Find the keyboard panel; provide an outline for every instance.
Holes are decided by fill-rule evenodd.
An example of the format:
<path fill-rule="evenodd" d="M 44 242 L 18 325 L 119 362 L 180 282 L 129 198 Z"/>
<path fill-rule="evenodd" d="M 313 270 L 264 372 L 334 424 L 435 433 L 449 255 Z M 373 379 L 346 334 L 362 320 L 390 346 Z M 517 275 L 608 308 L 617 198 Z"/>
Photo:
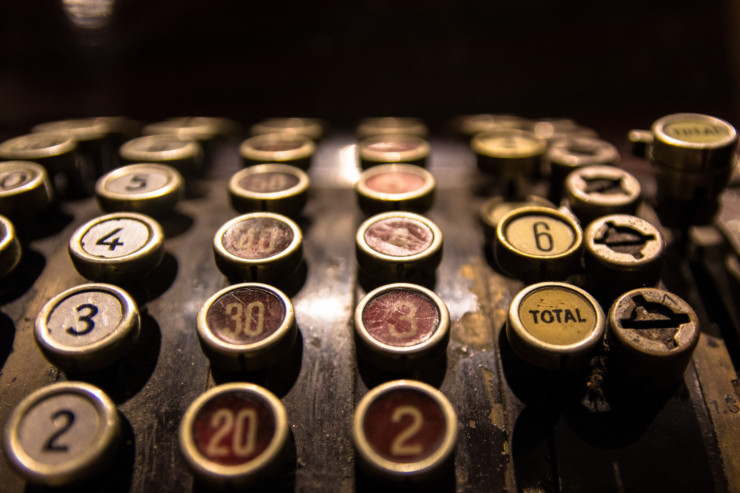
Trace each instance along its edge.
<path fill-rule="evenodd" d="M 194 182 L 174 215 L 161 221 L 166 234 L 164 262 L 143 281 L 126 287 L 139 304 L 142 316 L 142 333 L 133 351 L 107 370 L 71 375 L 48 364 L 33 339 L 33 321 L 47 300 L 68 288 L 86 282 L 73 268 L 66 245 L 75 228 L 102 213 L 92 198 L 64 202 L 58 213 L 46 213 L 33 228 L 31 244 L 19 269 L 2 285 L 0 331 L 0 422 L 5 423 L 13 407 L 32 390 L 59 380 L 83 380 L 98 386 L 111 396 L 124 418 L 124 442 L 111 468 L 84 485 L 89 491 L 208 491 L 194 481 L 179 451 L 177 432 L 183 412 L 196 397 L 215 384 L 240 380 L 261 384 L 276 394 L 287 408 L 292 430 L 290 457 L 275 480 L 262 486 L 267 491 L 372 491 L 416 488 L 383 484 L 357 469 L 351 437 L 352 411 L 366 391 L 398 376 L 378 371 L 356 357 L 352 320 L 356 304 L 373 285 L 356 271 L 354 235 L 363 219 L 351 186 L 360 174 L 355 162 L 355 138 L 339 132 L 321 141 L 311 170 L 311 193 L 299 225 L 303 230 L 305 267 L 280 285 L 295 305 L 299 336 L 295 348 L 280 366 L 237 377 L 211 369 L 196 337 L 196 315 L 205 300 L 229 283 L 213 263 L 212 238 L 222 224 L 236 215 L 229 204 L 225 183 L 240 167 L 235 141 L 217 148 L 205 178 Z M 445 235 L 444 254 L 432 287 L 450 308 L 451 334 L 444 365 L 404 375 L 438 387 L 450 400 L 457 411 L 459 436 L 454 468 L 433 485 L 436 491 L 649 491 L 653 490 L 732 491 L 740 487 L 739 465 L 740 423 L 735 371 L 722 336 L 729 332 L 715 311 L 706 312 L 696 276 L 696 263 L 713 264 L 699 253 L 676 247 L 670 249 L 664 276 L 665 285 L 691 303 L 699 315 L 704 333 L 680 388 L 647 393 L 610 379 L 605 356 L 583 373 L 565 376 L 532 369 L 515 356 L 503 333 L 509 302 L 525 284 L 497 273 L 484 249 L 477 211 L 489 194 L 466 144 L 446 137 L 433 137 L 430 169 L 438 183 L 435 205 L 427 215 Z M 0 478 L 6 492 L 24 491 L 25 485 L 1 459 Z M 645 190 L 651 190 L 650 168 L 623 154 L 624 166 L 639 176 Z M 544 194 L 544 184 L 534 183 L 531 191 Z M 647 206 L 640 215 L 655 219 Z"/>

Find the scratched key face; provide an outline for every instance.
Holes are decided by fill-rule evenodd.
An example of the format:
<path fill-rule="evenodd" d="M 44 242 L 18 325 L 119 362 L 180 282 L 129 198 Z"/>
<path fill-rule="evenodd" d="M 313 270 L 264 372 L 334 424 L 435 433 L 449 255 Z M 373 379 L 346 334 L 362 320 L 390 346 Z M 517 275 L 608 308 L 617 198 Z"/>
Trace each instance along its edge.
<path fill-rule="evenodd" d="M 375 192 L 387 194 L 403 194 L 413 192 L 422 188 L 426 183 L 423 177 L 416 174 L 400 171 L 394 171 L 383 173 L 370 177 L 366 182 L 366 186 Z"/>
<path fill-rule="evenodd" d="M 377 454 L 387 460 L 399 463 L 418 462 L 430 456 L 438 450 L 442 444 L 448 424 L 441 408 L 435 400 L 421 391 L 411 388 L 399 388 L 377 396 L 367 409 L 363 422 L 363 430 L 368 443 Z"/>
<path fill-rule="evenodd" d="M 391 256 L 404 257 L 420 254 L 430 247 L 434 239 L 434 235 L 431 229 L 421 222 L 408 218 L 394 218 L 381 219 L 368 227 L 364 235 L 365 242 L 374 250 L 382 254 Z"/>
<path fill-rule="evenodd" d="M 253 260 L 265 259 L 276 256 L 288 249 L 294 238 L 292 230 L 288 224 L 277 219 L 265 217 L 253 217 L 235 223 L 225 231 L 222 237 L 222 244 L 226 250 L 237 257 Z"/>
<path fill-rule="evenodd" d="M 519 317 L 525 330 L 538 340 L 548 344 L 563 346 L 576 344 L 588 338 L 597 328 L 597 314 L 591 302 L 575 291 L 556 286 L 536 289 L 522 300 L 519 307 Z"/>
<path fill-rule="evenodd" d="M 429 339 L 439 327 L 440 319 L 440 313 L 434 302 L 423 293 L 406 289 L 394 289 L 383 292 L 369 301 L 366 305 L 362 315 L 362 321 L 365 328 L 370 335 L 381 343 L 398 347 L 407 347 L 419 344 Z"/>
<path fill-rule="evenodd" d="M 271 408 L 257 393 L 236 390 L 219 394 L 203 405 L 196 415 L 192 425 L 191 432 L 198 452 L 208 460 L 223 466 L 235 466 L 247 464 L 256 460 L 266 451 L 276 437 L 276 418 Z"/>

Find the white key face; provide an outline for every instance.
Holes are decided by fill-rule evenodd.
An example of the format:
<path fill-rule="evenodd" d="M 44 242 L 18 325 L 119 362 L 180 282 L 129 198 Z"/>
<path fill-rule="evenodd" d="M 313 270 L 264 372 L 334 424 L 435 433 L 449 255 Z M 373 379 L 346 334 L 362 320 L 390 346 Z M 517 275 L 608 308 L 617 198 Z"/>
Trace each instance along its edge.
<path fill-rule="evenodd" d="M 46 323 L 48 334 L 61 345 L 75 347 L 82 347 L 91 345 L 111 335 L 119 326 L 123 318 L 123 309 L 119 300 L 111 294 L 103 291 L 92 290 L 73 295 L 61 301 L 52 311 Z"/>
<path fill-rule="evenodd" d="M 172 179 L 163 173 L 153 170 L 149 170 L 144 172 L 133 172 L 113 179 L 107 182 L 105 188 L 111 192 L 122 194 L 127 194 L 134 195 L 147 193 L 155 191 L 165 187 Z"/>
<path fill-rule="evenodd" d="M 36 177 L 36 173 L 30 169 L 27 170 L 17 169 L 5 171 L 0 171 L 0 192 L 8 192 L 20 188 L 29 183 Z"/>
<path fill-rule="evenodd" d="M 150 230 L 146 224 L 135 219 L 127 218 L 120 218 L 101 222 L 94 225 L 87 230 L 80 240 L 81 246 L 85 252 L 91 255 L 104 258 L 120 258 L 134 253 L 142 249 L 150 242 L 151 236 Z"/>
<path fill-rule="evenodd" d="M 102 421 L 97 409 L 91 401 L 83 396 L 75 393 L 61 393 L 50 396 L 38 403 L 29 410 L 21 420 L 19 427 L 20 446 L 33 459 L 44 464 L 55 465 L 71 461 L 81 456 L 92 446 L 101 430 Z"/>

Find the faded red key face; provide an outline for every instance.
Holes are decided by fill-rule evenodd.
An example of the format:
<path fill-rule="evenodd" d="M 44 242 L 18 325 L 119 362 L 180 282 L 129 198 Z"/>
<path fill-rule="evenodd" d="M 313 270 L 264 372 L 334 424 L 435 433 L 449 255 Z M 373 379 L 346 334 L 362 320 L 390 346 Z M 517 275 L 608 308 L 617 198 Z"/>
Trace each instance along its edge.
<path fill-rule="evenodd" d="M 432 244 L 434 237 L 432 230 L 421 222 L 412 219 L 395 217 L 383 219 L 374 223 L 367 228 L 364 234 L 365 241 L 374 250 L 384 255 L 403 257 L 415 255 L 427 250 Z"/>
<path fill-rule="evenodd" d="M 412 192 L 421 189 L 425 183 L 424 179 L 416 174 L 404 172 L 395 171 L 393 172 L 381 173 L 367 179 L 365 183 L 368 188 L 378 193 L 393 194 L 402 194 Z"/>
<path fill-rule="evenodd" d="M 197 450 L 209 460 L 225 466 L 232 466 L 246 464 L 252 461 L 264 452 L 275 437 L 276 428 L 275 417 L 267 403 L 257 395 L 244 391 L 232 391 L 215 397 L 202 407 L 196 416 L 192 426 L 192 432 Z"/>
<path fill-rule="evenodd" d="M 294 237 L 290 226 L 284 222 L 269 217 L 253 217 L 235 223 L 223 234 L 222 243 L 225 249 L 232 254 L 238 257 L 251 260 L 256 260 L 268 258 L 278 255 L 289 247 Z"/>
<path fill-rule="evenodd" d="M 417 389 L 400 388 L 392 390 L 377 397 L 368 407 L 363 422 L 363 430 L 367 441 L 376 453 L 388 460 L 401 463 L 418 462 L 428 457 L 438 450 L 444 438 L 447 424 L 442 410 L 435 400 Z"/>
<path fill-rule="evenodd" d="M 278 296 L 267 290 L 255 287 L 248 287 L 234 289 L 220 297 L 210 305 L 206 318 L 208 327 L 220 339 L 228 343 L 245 345 L 256 343 L 274 334 L 284 322 L 286 313 L 284 304 Z"/>
<path fill-rule="evenodd" d="M 370 335 L 380 342 L 391 346 L 404 347 L 412 346 L 423 342 L 429 339 L 439 327 L 440 319 L 440 313 L 434 302 L 423 293 L 406 289 L 394 289 L 382 293 L 374 297 L 366 304 L 362 314 L 362 321 L 365 328 Z"/>
<path fill-rule="evenodd" d="M 299 178 L 291 174 L 279 172 L 266 172 L 264 173 L 257 173 L 246 176 L 239 181 L 239 186 L 244 189 L 252 192 L 265 193 L 277 192 L 287 190 L 299 183 Z"/>
<path fill-rule="evenodd" d="M 304 142 L 299 140 L 281 140 L 279 141 L 261 141 L 254 143 L 254 148 L 260 151 L 267 151 L 274 152 L 287 151 L 291 150 L 298 149 L 304 145 Z"/>

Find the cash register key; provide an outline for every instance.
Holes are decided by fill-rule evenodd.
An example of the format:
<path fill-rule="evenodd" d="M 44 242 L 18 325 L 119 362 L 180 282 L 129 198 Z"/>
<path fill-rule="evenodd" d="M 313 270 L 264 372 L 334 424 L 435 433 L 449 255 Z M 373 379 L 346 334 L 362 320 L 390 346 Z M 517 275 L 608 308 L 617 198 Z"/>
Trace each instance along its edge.
<path fill-rule="evenodd" d="M 149 216 L 132 212 L 118 212 L 97 217 L 80 226 L 71 236 L 69 244 L 69 254 L 76 269 L 84 277 L 93 281 L 119 283 L 144 276 L 158 266 L 164 255 L 164 233 L 159 223 Z"/>
<path fill-rule="evenodd" d="M 243 283 L 230 286 L 216 293 L 205 302 L 198 314 L 197 321 L 197 331 L 201 346 L 213 365 L 234 373 L 251 371 L 275 365 L 285 359 L 296 341 L 297 331 L 293 306 L 289 298 L 281 291 L 269 285 L 257 283 Z"/>
<path fill-rule="evenodd" d="M 417 281 L 431 277 L 441 261 L 443 245 L 443 235 L 438 226 L 424 216 L 407 212 L 389 212 L 372 216 L 361 224 L 356 235 L 356 255 L 359 267 L 369 276 L 378 280 L 398 282 L 409 281 Z"/>
<path fill-rule="evenodd" d="M 186 177 L 202 172 L 203 162 L 203 152 L 201 146 L 195 141 L 181 139 L 175 135 L 167 134 L 155 134 L 132 139 L 124 143 L 119 150 L 119 154 L 124 161 L 131 164 L 140 163 L 153 163 L 169 165 Z"/>
<path fill-rule="evenodd" d="M 359 356 L 382 370 L 395 371 L 409 371 L 419 368 L 428 367 L 438 361 L 445 353 L 449 336 L 449 312 L 443 300 L 431 290 L 412 284 L 397 283 L 380 287 L 369 293 L 361 300 L 355 310 L 354 325 Z"/>
<path fill-rule="evenodd" d="M 178 117 L 148 124 L 142 128 L 142 133 L 146 135 L 165 134 L 175 135 L 184 140 L 193 140 L 204 144 L 218 137 L 231 134 L 233 131 L 233 124 L 227 120 L 222 118 L 206 117 Z"/>
<path fill-rule="evenodd" d="M 20 262 L 22 254 L 22 249 L 13 224 L 8 218 L 0 215 L 0 279 L 13 271 L 17 267 Z"/>
<path fill-rule="evenodd" d="M 433 203 L 436 183 L 432 174 L 418 166 L 395 163 L 371 167 L 363 172 L 355 186 L 359 205 L 365 214 L 370 215 L 388 211 L 401 210 L 419 213 L 423 213 L 430 209 Z"/>
<path fill-rule="evenodd" d="M 647 286 L 655 286 L 660 279 L 665 251 L 665 243 L 659 230 L 646 220 L 635 216 L 618 214 L 600 217 L 589 224 L 584 233 L 585 241 L 585 252 L 584 256 L 587 281 L 596 290 L 609 294 L 617 295 L 638 287 Z"/>
<path fill-rule="evenodd" d="M 591 165 L 617 165 L 621 159 L 616 148 L 608 142 L 597 138 L 587 137 L 567 137 L 552 141 L 545 155 L 546 164 L 549 164 L 550 172 L 549 184 L 550 188 L 550 195 L 554 202 L 559 202 L 565 180 L 569 173 L 578 168 Z"/>
<path fill-rule="evenodd" d="M 239 171 L 232 176 L 228 185 L 228 190 L 232 206 L 237 211 L 241 213 L 260 211 L 279 213 L 291 217 L 299 216 L 307 201 L 310 181 L 306 172 L 294 166 L 279 164 L 263 164 L 248 167 Z"/>
<path fill-rule="evenodd" d="M 610 308 L 608 316 L 610 341 L 620 362 L 619 368 L 630 377 L 665 383 L 674 382 L 681 379 L 699 339 L 700 331 L 698 318 L 689 304 L 675 294 L 656 288 L 646 287 L 629 291 L 618 298 Z"/>
<path fill-rule="evenodd" d="M 216 233 L 213 245 L 216 264 L 220 271 L 231 280 L 265 282 L 272 283 L 294 272 L 300 265 L 303 259 L 302 233 L 298 225 L 286 216 L 267 212 L 256 212 L 239 216 L 225 223 Z"/>
<path fill-rule="evenodd" d="M 586 225 L 598 217 L 611 214 L 634 214 L 639 206 L 641 198 L 641 189 L 639 181 L 631 174 L 623 169 L 605 165 L 594 165 L 575 169 L 565 180 L 565 194 L 570 208 L 583 224 Z"/>
<path fill-rule="evenodd" d="M 68 135 L 76 141 L 81 142 L 97 141 L 101 140 L 109 133 L 109 129 L 104 120 L 93 118 L 75 119 L 63 120 L 41 123 L 32 127 L 32 132 L 43 132 L 60 133 Z"/>
<path fill-rule="evenodd" d="M 243 141 L 238 149 L 244 166 L 251 166 L 263 163 L 277 163 L 295 166 L 304 170 L 308 169 L 316 149 L 314 141 L 302 135 L 296 134 L 274 133 L 253 136 Z"/>
<path fill-rule="evenodd" d="M 277 473 L 285 461 L 290 435 L 288 416 L 284 406 L 276 396 L 265 388 L 249 383 L 228 383 L 212 388 L 200 396 L 189 406 L 182 419 L 179 431 L 180 449 L 188 465 L 198 478 L 210 485 L 225 487 L 240 487 L 253 485 Z"/>
<path fill-rule="evenodd" d="M 580 225 L 570 216 L 559 210 L 538 206 L 528 206 L 513 210 L 500 219 L 497 226 L 494 247 L 494 257 L 499 268 L 507 274 L 528 282 L 534 282 L 546 280 L 561 280 L 581 271 L 583 235 Z"/>
<path fill-rule="evenodd" d="M 360 141 L 358 145 L 358 154 L 361 167 L 367 169 L 373 166 L 390 163 L 405 163 L 425 167 L 430 151 L 429 143 L 423 138 L 414 135 L 392 134 L 383 134 L 368 137 Z"/>
<path fill-rule="evenodd" d="M 535 176 L 539 169 L 540 163 L 547 147 L 547 142 L 533 132 L 519 129 L 499 129 L 477 134 L 472 139 L 470 145 L 477 157 L 477 166 L 482 171 L 503 179 L 529 179 Z"/>
<path fill-rule="evenodd" d="M 415 380 L 394 380 L 371 389 L 358 403 L 353 420 L 352 435 L 360 467 L 373 475 L 395 481 L 428 480 L 443 473 L 453 459 L 457 438 L 457 416 L 450 402 L 440 391 L 429 385 Z"/>
<path fill-rule="evenodd" d="M 87 371 L 97 370 L 113 364 L 127 354 L 137 340 L 140 332 L 140 318 L 137 304 L 127 292 L 115 286 L 107 284 L 84 284 L 67 290 L 57 295 L 46 303 L 36 318 L 34 335 L 37 343 L 47 359 L 56 365 L 68 370 Z"/>
<path fill-rule="evenodd" d="M 0 213 L 17 221 L 28 220 L 44 209 L 48 207 L 53 197 L 53 189 L 46 170 L 39 164 L 28 161 L 6 161 L 0 163 Z"/>
<path fill-rule="evenodd" d="M 4 435 L 4 450 L 9 463 L 16 472 L 31 483 L 52 486 L 60 486 L 80 481 L 100 473 L 114 457 L 121 439 L 121 421 L 114 403 L 102 390 L 86 383 L 69 381 L 56 383 L 37 390 L 23 399 L 13 411 L 6 425 Z"/>
<path fill-rule="evenodd" d="M 42 165 L 51 176 L 57 173 L 73 173 L 77 169 L 76 156 L 77 142 L 67 135 L 56 133 L 34 133 L 16 137 L 0 143 L 0 158 L 10 160 L 25 160 L 35 162 Z"/>
<path fill-rule="evenodd" d="M 397 134 L 416 136 L 422 138 L 426 138 L 428 134 L 428 128 L 420 119 L 412 117 L 376 117 L 372 118 L 366 118 L 360 121 L 356 129 L 357 138 L 364 139 L 370 137 L 382 135 Z"/>
<path fill-rule="evenodd" d="M 689 113 L 681 113 L 664 116 L 653 123 L 650 132 L 632 131 L 629 137 L 650 160 L 655 168 L 657 180 L 657 209 L 663 223 L 669 226 L 684 226 L 709 223 L 719 207 L 719 196 L 728 183 L 736 161 L 735 152 L 738 140 L 735 128 L 726 121 L 708 115 Z"/>
<path fill-rule="evenodd" d="M 503 196 L 496 196 L 489 199 L 483 204 L 479 210 L 479 219 L 484 231 L 485 241 L 486 248 L 492 248 L 495 241 L 497 225 L 502 217 L 513 210 L 523 207 L 530 206 L 538 206 L 556 209 L 555 205 L 547 199 L 534 195 L 530 195 L 519 201 L 507 201 Z"/>
<path fill-rule="evenodd" d="M 183 195 L 184 185 L 184 180 L 181 174 L 171 166 L 151 163 L 141 163 L 124 166 L 116 169 L 98 179 L 95 189 L 96 197 L 101 209 L 107 212 L 130 211 L 158 217 L 165 216 L 173 211 L 176 205 Z"/>
<path fill-rule="evenodd" d="M 454 124 L 455 129 L 460 135 L 471 139 L 475 134 L 503 129 L 523 129 L 532 125 L 531 121 L 521 117 L 513 115 L 499 114 L 473 114 L 469 115 L 464 115 L 456 118 Z"/>
<path fill-rule="evenodd" d="M 543 282 L 526 287 L 516 295 L 509 307 L 506 329 L 507 338 L 514 352 L 525 361 L 532 365 L 549 370 L 574 370 L 585 366 L 593 354 L 601 347 L 605 329 L 605 316 L 598 302 L 588 293 L 582 289 L 570 284 L 559 282 Z"/>
<path fill-rule="evenodd" d="M 258 135 L 276 133 L 280 133 L 295 134 L 304 136 L 314 141 L 318 141 L 323 137 L 324 131 L 323 124 L 318 119 L 310 118 L 289 117 L 287 118 L 269 118 L 261 121 L 251 127 L 249 132 L 253 135 Z"/>

